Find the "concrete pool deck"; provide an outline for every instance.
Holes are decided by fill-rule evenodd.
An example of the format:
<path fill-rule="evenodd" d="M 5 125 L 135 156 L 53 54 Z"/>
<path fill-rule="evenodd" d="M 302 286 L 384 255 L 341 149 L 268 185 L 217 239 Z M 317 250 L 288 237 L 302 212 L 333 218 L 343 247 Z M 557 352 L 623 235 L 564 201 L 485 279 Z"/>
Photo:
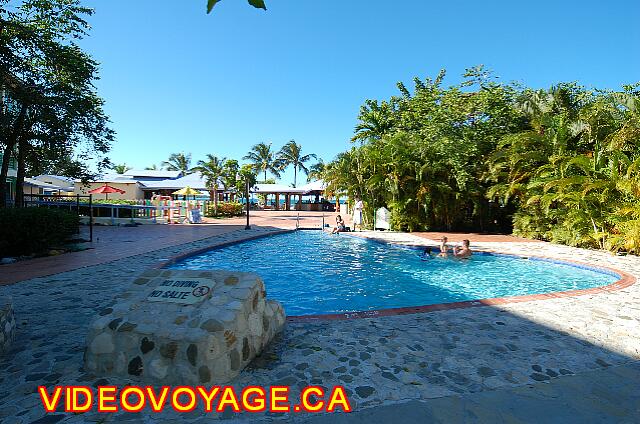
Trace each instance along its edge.
<path fill-rule="evenodd" d="M 46 422 L 131 421 L 152 420 L 198 422 L 221 418 L 309 421 L 314 422 L 388 422 L 390 417 L 448 422 L 540 422 L 542 414 L 548 413 L 544 422 L 636 422 L 640 416 L 639 372 L 640 346 L 640 288 L 637 284 L 615 291 L 510 304 L 347 321 L 289 322 L 284 332 L 232 385 L 239 388 L 251 385 L 289 385 L 294 394 L 305 385 L 345 386 L 356 412 L 349 415 L 290 416 L 238 414 L 206 415 L 200 409 L 184 415 L 169 411 L 156 418 L 148 412 L 141 415 L 87 413 L 67 416 L 63 411 L 46 416 Z M 88 322 L 142 271 L 191 250 L 275 231 L 282 227 L 291 228 L 291 220 L 286 214 L 283 225 L 222 232 L 210 237 L 127 256 L 1 287 L 0 294 L 13 296 L 18 328 L 16 340 L 8 353 L 0 359 L 0 422 L 29 423 L 45 416 L 35 389 L 39 385 L 126 385 L 128 379 L 99 379 L 82 371 L 82 357 Z M 540 243 L 516 241 L 475 241 L 472 246 L 515 254 L 549 256 L 620 269 L 640 277 L 640 257 L 616 257 L 606 253 Z M 362 233 L 396 243 L 415 244 L 430 243 L 419 235 L 392 233 Z"/>

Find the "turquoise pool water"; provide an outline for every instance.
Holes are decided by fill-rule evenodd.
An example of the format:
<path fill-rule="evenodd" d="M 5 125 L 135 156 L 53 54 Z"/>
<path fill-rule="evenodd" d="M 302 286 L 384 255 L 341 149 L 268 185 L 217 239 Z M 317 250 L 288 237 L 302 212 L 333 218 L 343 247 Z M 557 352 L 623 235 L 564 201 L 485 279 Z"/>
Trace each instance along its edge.
<path fill-rule="evenodd" d="M 558 263 L 499 255 L 477 254 L 468 260 L 443 259 L 421 260 L 417 250 L 378 243 L 346 235 L 332 235 L 318 231 L 299 231 L 254 240 L 216 249 L 181 261 L 170 266 L 175 269 L 226 269 L 256 272 L 265 280 L 268 297 L 281 301 L 288 315 L 300 315 L 381 309 L 424 305 L 509 296 L 535 294 L 588 288 L 610 284 L 620 279 L 614 274 Z"/>

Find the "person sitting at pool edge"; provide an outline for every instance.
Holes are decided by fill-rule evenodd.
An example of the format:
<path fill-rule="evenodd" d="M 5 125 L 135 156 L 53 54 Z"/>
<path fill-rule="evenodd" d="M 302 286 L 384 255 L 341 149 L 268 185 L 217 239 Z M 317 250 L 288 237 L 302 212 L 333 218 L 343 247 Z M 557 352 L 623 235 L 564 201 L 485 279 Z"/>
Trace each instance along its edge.
<path fill-rule="evenodd" d="M 456 247 L 454 250 L 454 256 L 458 258 L 463 259 L 469 258 L 472 254 L 472 252 L 470 248 L 470 241 L 466 239 L 462 242 L 462 247 Z"/>
<path fill-rule="evenodd" d="M 335 226 L 331 233 L 331 234 L 335 234 L 340 232 L 344 232 L 346 227 L 345 226 L 344 220 L 342 219 L 341 215 L 337 215 L 336 218 L 336 228 Z"/>
<path fill-rule="evenodd" d="M 445 236 L 444 235 L 441 239 L 440 250 L 439 257 L 448 257 L 448 244 L 447 246 L 448 238 Z"/>

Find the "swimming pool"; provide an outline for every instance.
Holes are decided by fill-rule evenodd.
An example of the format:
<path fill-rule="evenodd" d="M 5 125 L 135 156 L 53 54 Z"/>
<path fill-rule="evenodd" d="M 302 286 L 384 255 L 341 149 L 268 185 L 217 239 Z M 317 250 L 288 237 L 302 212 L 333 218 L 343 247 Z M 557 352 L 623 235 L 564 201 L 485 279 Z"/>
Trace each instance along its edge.
<path fill-rule="evenodd" d="M 169 266 L 174 269 L 224 269 L 256 272 L 265 280 L 268 297 L 282 302 L 288 315 L 304 315 L 374 310 L 455 302 L 500 297 L 537 294 L 590 288 L 611 284 L 620 278 L 616 273 L 562 263 L 504 255 L 476 254 L 469 260 L 442 259 L 420 260 L 418 250 L 371 241 L 346 235 L 332 235 L 318 231 L 296 231 L 243 242 L 215 249 L 184 259 Z"/>

